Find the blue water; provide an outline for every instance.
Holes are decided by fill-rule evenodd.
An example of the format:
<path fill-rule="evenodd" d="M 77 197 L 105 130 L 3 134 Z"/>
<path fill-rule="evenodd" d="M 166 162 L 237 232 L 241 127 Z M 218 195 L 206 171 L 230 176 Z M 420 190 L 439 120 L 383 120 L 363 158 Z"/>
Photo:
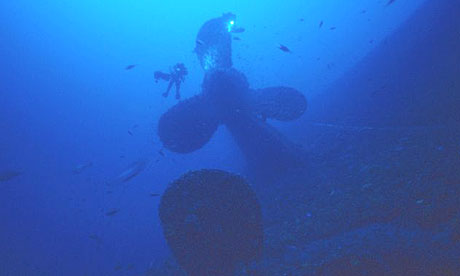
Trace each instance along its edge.
<path fill-rule="evenodd" d="M 153 71 L 166 70 L 177 62 L 183 62 L 190 72 L 181 88 L 183 100 L 199 94 L 204 73 L 193 51 L 197 32 L 203 23 L 228 11 L 235 13 L 245 32 L 237 35 L 242 41 L 233 41 L 233 66 L 245 74 L 252 87 L 287 85 L 300 90 L 309 99 L 323 93 L 403 25 L 425 1 L 396 1 L 387 7 L 385 0 L 325 1 L 290 0 L 286 1 L 204 1 L 88 1 L 38 1 L 18 0 L 0 2 L 0 171 L 15 170 L 21 174 L 0 184 L 0 275 L 142 275 L 150 268 L 161 265 L 171 255 L 163 236 L 157 210 L 160 198 L 149 194 L 163 192 L 169 183 L 187 171 L 205 168 L 215 168 L 242 174 L 248 173 L 245 160 L 226 128 L 220 127 L 209 143 L 200 150 L 185 155 L 170 152 L 164 148 L 156 133 L 159 117 L 178 102 L 173 97 L 163 98 L 166 82 L 154 83 Z M 145 170 L 129 181 L 123 182 L 116 178 L 138 160 L 148 160 Z M 284 124 L 273 122 L 288 137 L 304 137 L 302 121 Z M 278 48 L 280 44 L 288 46 L 292 53 L 285 53 Z M 111 217 L 105 214 L 115 208 L 121 210 Z M 79 174 L 73 171 L 83 165 L 88 165 Z M 136 65 L 132 70 L 124 70 L 130 64 Z"/>

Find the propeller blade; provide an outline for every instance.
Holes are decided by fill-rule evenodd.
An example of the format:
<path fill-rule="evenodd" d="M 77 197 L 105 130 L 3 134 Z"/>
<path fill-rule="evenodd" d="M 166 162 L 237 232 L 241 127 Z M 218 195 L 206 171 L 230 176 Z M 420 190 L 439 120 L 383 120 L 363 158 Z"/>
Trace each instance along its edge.
<path fill-rule="evenodd" d="M 299 91 L 295 89 L 287 87 L 280 86 L 278 87 L 272 87 L 261 89 L 251 91 L 251 99 L 253 110 L 259 117 L 273 119 L 281 121 L 291 121 L 297 119 L 303 115 L 307 108 L 307 101 L 304 95 Z"/>
<path fill-rule="evenodd" d="M 158 128 L 158 133 L 161 141 L 168 150 L 179 153 L 189 153 L 201 148 L 208 142 L 219 125 L 219 121 L 212 109 L 203 96 L 199 95 L 178 103 L 161 116 Z"/>

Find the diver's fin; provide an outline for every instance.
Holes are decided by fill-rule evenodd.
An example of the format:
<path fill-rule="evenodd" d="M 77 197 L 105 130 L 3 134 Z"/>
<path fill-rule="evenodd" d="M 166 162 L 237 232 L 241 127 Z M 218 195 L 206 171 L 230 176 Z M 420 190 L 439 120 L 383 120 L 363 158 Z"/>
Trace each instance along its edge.
<path fill-rule="evenodd" d="M 259 117 L 273 119 L 281 121 L 289 121 L 297 119 L 307 110 L 307 101 L 304 95 L 299 91 L 295 89 L 287 87 L 280 86 L 278 87 L 272 87 L 254 90 L 251 91 L 251 99 L 253 110 Z"/>
<path fill-rule="evenodd" d="M 209 140 L 219 125 L 219 121 L 212 109 L 203 96 L 199 95 L 178 103 L 161 116 L 158 127 L 158 134 L 163 144 L 168 150 L 179 153 L 188 153 L 196 150 L 204 146 Z"/>
<path fill-rule="evenodd" d="M 171 79 L 171 75 L 167 73 L 164 73 L 160 71 L 156 71 L 155 70 L 154 75 L 155 80 L 159 80 L 160 79 L 165 81 L 169 81 Z"/>

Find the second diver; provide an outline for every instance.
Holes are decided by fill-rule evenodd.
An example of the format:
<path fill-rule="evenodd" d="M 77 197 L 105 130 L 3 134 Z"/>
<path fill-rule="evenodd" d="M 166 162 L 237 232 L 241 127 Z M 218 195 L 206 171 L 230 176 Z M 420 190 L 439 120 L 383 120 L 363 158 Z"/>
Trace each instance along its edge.
<path fill-rule="evenodd" d="M 187 69 L 183 63 L 176 63 L 170 71 L 170 73 L 166 73 L 159 71 L 154 72 L 154 77 L 156 82 L 161 79 L 162 80 L 169 81 L 169 83 L 166 91 L 162 95 L 166 98 L 169 94 L 169 92 L 174 84 L 176 88 L 176 99 L 181 99 L 180 90 L 181 83 L 185 81 L 185 77 L 188 73 Z"/>

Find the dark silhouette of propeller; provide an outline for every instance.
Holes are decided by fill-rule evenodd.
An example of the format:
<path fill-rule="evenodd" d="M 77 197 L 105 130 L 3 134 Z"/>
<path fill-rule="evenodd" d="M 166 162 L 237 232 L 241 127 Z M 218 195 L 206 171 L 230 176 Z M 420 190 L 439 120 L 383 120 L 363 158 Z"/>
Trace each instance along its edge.
<path fill-rule="evenodd" d="M 223 124 L 228 128 L 250 164 L 267 169 L 292 167 L 304 163 L 305 156 L 300 148 L 287 140 L 274 128 L 266 123 L 266 119 L 289 121 L 299 118 L 305 111 L 307 107 L 307 102 L 303 94 L 295 89 L 283 86 L 260 89 L 251 89 L 244 74 L 232 68 L 231 49 L 231 42 L 232 28 L 235 24 L 236 18 L 233 14 L 229 13 L 206 22 L 201 28 L 197 35 L 195 52 L 205 73 L 202 85 L 202 93 L 189 99 L 180 102 L 163 114 L 159 121 L 158 134 L 165 147 L 173 152 L 184 153 L 189 153 L 201 148 L 209 141 L 219 125 Z"/>
<path fill-rule="evenodd" d="M 216 170 L 201 170 L 187 173 L 170 184 L 161 198 L 159 213 L 165 238 L 177 261 L 190 276 L 203 276 L 220 275 L 225 276 L 234 275 L 235 268 L 240 264 L 245 264 L 258 259 L 262 255 L 263 235 L 262 214 L 260 204 L 254 192 L 244 178 L 224 171 Z"/>

